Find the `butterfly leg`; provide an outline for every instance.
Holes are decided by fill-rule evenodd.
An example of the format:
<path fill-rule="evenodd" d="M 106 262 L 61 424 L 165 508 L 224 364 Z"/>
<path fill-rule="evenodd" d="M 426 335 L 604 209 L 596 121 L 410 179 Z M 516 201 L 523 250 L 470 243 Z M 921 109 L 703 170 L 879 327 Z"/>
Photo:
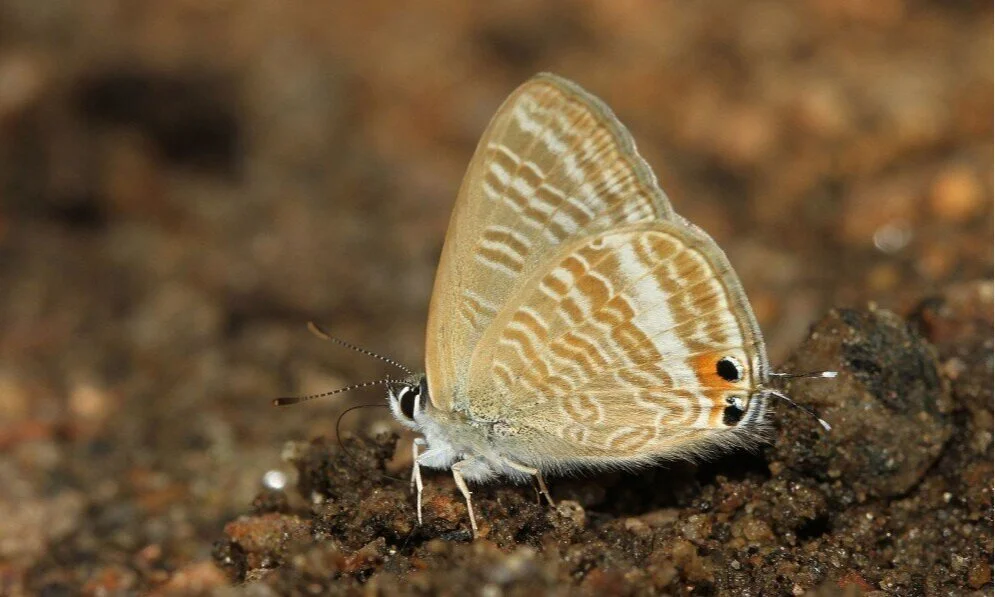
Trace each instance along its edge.
<path fill-rule="evenodd" d="M 426 439 L 418 437 L 413 440 L 412 450 L 413 462 L 412 468 L 411 485 L 412 490 L 416 492 L 417 516 L 418 525 L 422 525 L 422 502 L 423 484 L 420 470 L 419 457 L 419 447 L 427 445 Z"/>
<path fill-rule="evenodd" d="M 523 473 L 534 477 L 538 484 L 541 495 L 545 498 L 551 507 L 555 507 L 556 505 L 549 492 L 542 475 L 538 469 L 530 467 L 506 459 L 502 462 L 509 467 Z"/>
<path fill-rule="evenodd" d="M 451 466 L 455 483 L 465 498 L 468 510 L 472 530 L 473 538 L 476 539 L 478 535 L 476 522 L 471 499 L 471 494 L 465 481 L 462 472 L 462 468 L 468 463 L 474 460 L 471 458 L 456 463 Z"/>

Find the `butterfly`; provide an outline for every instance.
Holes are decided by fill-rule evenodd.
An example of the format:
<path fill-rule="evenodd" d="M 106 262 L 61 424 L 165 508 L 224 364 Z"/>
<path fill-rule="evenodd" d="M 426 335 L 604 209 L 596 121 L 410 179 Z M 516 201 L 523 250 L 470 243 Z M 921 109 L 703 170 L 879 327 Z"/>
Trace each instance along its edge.
<path fill-rule="evenodd" d="M 764 342 L 749 302 L 725 254 L 704 231 L 677 215 L 630 135 L 606 104 L 569 80 L 543 72 L 519 86 L 498 109 L 479 142 L 458 193 L 438 267 L 428 316 L 425 372 L 389 385 L 389 405 L 398 422 L 421 435 L 414 440 L 411 483 L 417 494 L 417 518 L 422 523 L 422 468 L 449 469 L 466 502 L 473 535 L 478 529 L 468 485 L 500 477 L 519 482 L 534 478 L 544 499 L 553 504 L 543 476 L 586 469 L 631 469 L 669 458 L 695 458 L 729 447 L 754 444 L 762 439 L 769 395 L 791 400 L 770 386 L 772 377 Z"/>

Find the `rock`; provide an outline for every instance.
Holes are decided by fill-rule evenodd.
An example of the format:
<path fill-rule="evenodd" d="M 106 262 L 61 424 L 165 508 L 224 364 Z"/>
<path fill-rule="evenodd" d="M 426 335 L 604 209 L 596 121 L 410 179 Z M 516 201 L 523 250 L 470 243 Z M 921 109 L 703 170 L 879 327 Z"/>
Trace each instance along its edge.
<path fill-rule="evenodd" d="M 788 385 L 789 394 L 801 403 L 813 406 L 834 428 L 826 434 L 799 409 L 783 408 L 779 436 L 771 455 L 774 460 L 789 467 L 794 475 L 841 482 L 859 498 L 900 496 L 914 486 L 937 459 L 951 433 L 951 400 L 939 373 L 936 350 L 912 327 L 890 311 L 873 308 L 861 311 L 846 309 L 835 310 L 815 326 L 808 340 L 795 352 L 793 371 L 836 369 L 840 375 L 834 379 L 802 379 Z"/>

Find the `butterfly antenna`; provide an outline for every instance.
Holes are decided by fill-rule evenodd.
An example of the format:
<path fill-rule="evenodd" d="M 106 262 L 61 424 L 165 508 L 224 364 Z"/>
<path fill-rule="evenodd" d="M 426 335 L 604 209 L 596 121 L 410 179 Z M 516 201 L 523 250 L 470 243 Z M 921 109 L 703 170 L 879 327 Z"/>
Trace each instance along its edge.
<path fill-rule="evenodd" d="M 349 391 L 361 388 L 379 385 L 386 385 L 392 383 L 404 383 L 390 378 L 382 379 L 358 383 L 331 391 L 322 393 L 303 396 L 285 397 L 278 397 L 273 400 L 273 406 L 288 406 Z"/>
<path fill-rule="evenodd" d="M 393 359 L 359 347 L 336 337 L 330 335 L 313 322 L 308 322 L 307 326 L 310 332 L 321 339 L 331 341 L 346 348 L 389 364 L 403 371 L 409 375 L 413 375 L 412 371 L 403 365 Z"/>
<path fill-rule="evenodd" d="M 823 428 L 827 431 L 831 431 L 832 429 L 831 425 L 810 409 L 796 402 L 785 394 L 777 390 L 771 389 L 766 389 L 767 392 L 785 401 L 792 406 L 801 410 L 816 419 Z"/>

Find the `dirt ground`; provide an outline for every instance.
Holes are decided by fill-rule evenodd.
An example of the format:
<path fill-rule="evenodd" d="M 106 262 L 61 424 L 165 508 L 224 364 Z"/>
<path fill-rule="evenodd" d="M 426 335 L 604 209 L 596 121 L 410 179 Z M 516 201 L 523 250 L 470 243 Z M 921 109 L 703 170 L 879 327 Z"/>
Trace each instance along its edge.
<path fill-rule="evenodd" d="M 0 595 L 566 594 L 653 595 L 991 595 L 993 591 L 992 6 L 981 2 L 811 0 L 746 2 L 392 2 L 1 2 L 0 7 Z M 426 476 L 425 524 L 417 527 L 407 481 L 410 440 L 380 407 L 344 411 L 359 404 L 386 405 L 379 389 L 277 410 L 272 397 L 323 391 L 384 375 L 381 364 L 314 339 L 303 326 L 313 319 L 335 334 L 416 367 L 422 360 L 425 310 L 455 191 L 477 139 L 503 96 L 537 71 L 570 77 L 604 99 L 628 126 L 679 212 L 715 236 L 740 275 L 780 370 L 837 369 L 838 379 L 797 381 L 788 390 L 834 425 L 828 434 L 799 410 L 776 404 L 771 442 L 754 452 L 736 452 L 696 465 L 676 461 L 635 473 L 549 479 L 557 508 L 544 507 L 530 487 L 496 484 L 474 488 L 483 538 L 470 541 L 464 503 L 447 474 Z"/>

